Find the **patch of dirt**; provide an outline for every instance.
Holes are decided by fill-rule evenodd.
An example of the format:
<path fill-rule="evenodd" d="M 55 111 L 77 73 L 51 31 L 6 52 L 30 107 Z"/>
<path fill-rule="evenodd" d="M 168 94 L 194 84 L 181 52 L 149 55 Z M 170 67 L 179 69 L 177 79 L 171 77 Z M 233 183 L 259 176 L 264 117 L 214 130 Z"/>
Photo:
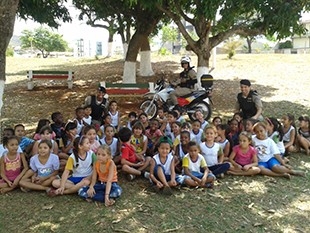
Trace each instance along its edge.
<path fill-rule="evenodd" d="M 49 118 L 54 111 L 61 111 L 66 119 L 74 118 L 74 109 L 83 104 L 85 97 L 96 92 L 99 81 L 116 82 L 121 82 L 124 62 L 120 59 L 102 59 L 98 60 L 90 59 L 65 59 L 15 59 L 8 59 L 7 72 L 7 84 L 5 90 L 2 120 L 4 126 L 12 126 L 17 123 L 24 123 L 29 131 L 34 129 L 39 119 L 44 118 Z M 251 79 L 253 88 L 258 90 L 264 102 L 265 114 L 278 117 L 287 112 L 295 113 L 297 118 L 300 114 L 309 114 L 310 106 L 309 102 L 310 96 L 309 87 L 307 67 L 310 61 L 310 55 L 287 55 L 271 54 L 253 55 L 239 54 L 233 60 L 229 60 L 223 55 L 217 56 L 217 66 L 211 74 L 215 77 L 213 99 L 213 116 L 219 115 L 225 118 L 231 117 L 236 96 L 239 91 L 239 80 L 245 78 Z M 31 91 L 27 91 L 26 70 L 33 69 L 68 70 L 75 71 L 74 89 L 68 90 L 65 82 L 37 81 L 37 86 Z M 153 82 L 162 77 L 171 80 L 177 78 L 181 70 L 178 62 L 180 56 L 171 56 L 167 57 L 155 56 L 152 64 L 155 75 L 151 77 L 145 77 L 137 76 L 137 83 Z M 110 96 L 110 99 L 114 99 L 118 102 L 120 111 L 125 115 L 129 112 L 138 108 L 139 103 L 143 100 L 142 96 L 129 95 L 120 97 Z M 17 63 L 22 65 L 16 67 Z"/>

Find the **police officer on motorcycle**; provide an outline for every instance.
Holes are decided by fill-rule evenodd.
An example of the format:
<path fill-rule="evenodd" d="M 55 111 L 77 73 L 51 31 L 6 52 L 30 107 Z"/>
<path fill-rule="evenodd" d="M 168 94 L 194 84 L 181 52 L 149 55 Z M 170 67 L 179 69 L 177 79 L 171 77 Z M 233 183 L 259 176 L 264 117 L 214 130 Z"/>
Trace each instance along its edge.
<path fill-rule="evenodd" d="M 197 74 L 195 70 L 190 65 L 191 60 L 189 56 L 185 56 L 181 58 L 181 65 L 184 70 L 180 73 L 180 79 L 176 80 L 177 81 L 170 83 L 174 86 L 176 86 L 175 91 L 172 91 L 169 95 L 169 97 L 171 101 L 174 106 L 178 107 L 178 104 L 177 97 L 183 96 L 191 93 L 193 92 L 195 83 L 197 83 Z"/>

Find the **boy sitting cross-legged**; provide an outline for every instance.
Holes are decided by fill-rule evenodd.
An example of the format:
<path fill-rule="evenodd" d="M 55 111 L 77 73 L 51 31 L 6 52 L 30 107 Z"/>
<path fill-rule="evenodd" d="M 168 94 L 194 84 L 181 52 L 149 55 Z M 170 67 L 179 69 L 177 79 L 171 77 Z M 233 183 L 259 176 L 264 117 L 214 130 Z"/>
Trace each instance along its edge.
<path fill-rule="evenodd" d="M 135 148 L 130 144 L 130 140 L 132 133 L 130 129 L 126 127 L 123 127 L 119 132 L 119 138 L 122 144 L 121 147 L 121 151 L 122 155 L 121 157 L 122 171 L 124 171 L 127 175 L 128 180 L 132 180 L 137 176 L 143 176 L 147 178 L 149 176 L 149 172 L 144 171 L 149 165 L 150 161 L 150 157 L 145 157 L 142 155 L 137 155 L 135 152 Z"/>

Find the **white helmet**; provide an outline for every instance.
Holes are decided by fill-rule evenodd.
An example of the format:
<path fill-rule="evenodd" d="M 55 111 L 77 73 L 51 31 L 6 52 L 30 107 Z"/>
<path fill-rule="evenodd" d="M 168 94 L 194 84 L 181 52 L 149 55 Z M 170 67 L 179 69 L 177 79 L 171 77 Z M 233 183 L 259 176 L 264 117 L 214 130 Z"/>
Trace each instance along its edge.
<path fill-rule="evenodd" d="M 190 63 L 191 61 L 190 57 L 188 56 L 183 56 L 181 59 L 181 63 Z"/>

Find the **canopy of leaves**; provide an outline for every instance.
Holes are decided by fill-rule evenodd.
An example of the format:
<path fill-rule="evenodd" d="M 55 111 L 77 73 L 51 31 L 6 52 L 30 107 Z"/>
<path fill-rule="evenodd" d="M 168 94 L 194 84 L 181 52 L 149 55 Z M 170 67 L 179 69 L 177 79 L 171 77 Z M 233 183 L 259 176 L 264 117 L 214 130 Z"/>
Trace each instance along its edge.
<path fill-rule="evenodd" d="M 23 34 L 20 39 L 21 39 L 22 47 L 25 48 L 35 48 L 39 50 L 43 55 L 45 58 L 50 52 L 55 51 L 66 51 L 68 47 L 68 45 L 66 41 L 61 37 L 63 36 L 58 34 L 50 31 L 49 30 L 42 27 L 39 27 L 33 31 L 27 30 L 25 30 L 21 33 Z"/>
<path fill-rule="evenodd" d="M 31 19 L 37 22 L 42 24 L 44 23 L 51 27 L 58 28 L 60 21 L 66 22 L 70 22 L 71 18 L 68 10 L 65 4 L 68 0 L 43 0 L 45 1 L 39 0 L 20 0 L 18 12 L 18 16 L 23 19 Z"/>

